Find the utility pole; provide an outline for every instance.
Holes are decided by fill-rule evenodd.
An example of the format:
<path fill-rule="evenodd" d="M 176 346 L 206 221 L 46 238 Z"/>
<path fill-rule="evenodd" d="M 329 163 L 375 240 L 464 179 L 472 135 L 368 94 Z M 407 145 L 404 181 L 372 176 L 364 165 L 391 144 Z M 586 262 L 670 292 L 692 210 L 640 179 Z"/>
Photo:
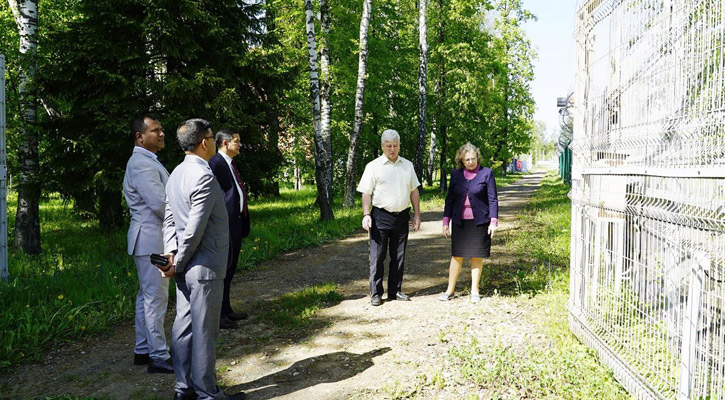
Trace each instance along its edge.
<path fill-rule="evenodd" d="M 5 280 L 9 277 L 8 266 L 7 226 L 7 176 L 6 135 L 6 107 L 5 84 L 5 56 L 0 54 L 0 279 Z"/>

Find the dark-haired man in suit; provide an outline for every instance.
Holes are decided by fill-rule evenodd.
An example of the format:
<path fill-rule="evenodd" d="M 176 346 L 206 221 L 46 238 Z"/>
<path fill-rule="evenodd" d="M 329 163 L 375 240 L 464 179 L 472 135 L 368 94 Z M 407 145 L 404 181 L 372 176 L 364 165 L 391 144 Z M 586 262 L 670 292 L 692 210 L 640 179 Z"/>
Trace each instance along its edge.
<path fill-rule="evenodd" d="M 209 164 L 225 195 L 225 203 L 229 219 L 230 245 L 226 276 L 224 280 L 224 289 L 221 312 L 220 329 L 234 329 L 238 327 L 237 322 L 247 317 L 246 313 L 233 312 L 230 301 L 230 287 L 236 268 L 243 238 L 248 237 L 250 230 L 250 223 L 247 196 L 238 170 L 232 159 L 240 153 L 241 142 L 239 133 L 231 129 L 225 128 L 216 133 L 216 143 L 218 150 L 217 154 L 209 160 Z"/>
<path fill-rule="evenodd" d="M 170 175 L 155 154 L 164 148 L 165 134 L 163 127 L 154 116 L 146 114 L 135 119 L 131 123 L 130 132 L 135 145 L 126 167 L 123 184 L 123 190 L 131 218 L 127 237 L 128 245 L 128 254 L 133 256 L 137 269 L 139 284 L 139 291 L 136 299 L 134 364 L 139 365 L 148 364 L 148 373 L 173 373 L 173 366 L 165 335 L 164 320 L 167 311 L 169 279 L 161 277 L 149 259 L 150 253 L 161 253 L 163 249 L 162 227 L 165 209 L 165 186 Z"/>

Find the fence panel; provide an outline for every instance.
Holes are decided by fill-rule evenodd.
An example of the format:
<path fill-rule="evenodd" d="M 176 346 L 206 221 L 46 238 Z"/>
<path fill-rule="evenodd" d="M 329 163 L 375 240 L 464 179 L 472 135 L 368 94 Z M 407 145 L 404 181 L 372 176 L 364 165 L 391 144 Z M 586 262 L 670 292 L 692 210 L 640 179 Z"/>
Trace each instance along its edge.
<path fill-rule="evenodd" d="M 626 388 L 637 398 L 725 400 L 725 194 L 725 2 L 708 0 L 591 0 L 582 2 L 577 14 L 577 77 L 574 116 L 572 187 L 571 274 L 569 312 L 571 328 L 583 341 L 596 350 Z"/>

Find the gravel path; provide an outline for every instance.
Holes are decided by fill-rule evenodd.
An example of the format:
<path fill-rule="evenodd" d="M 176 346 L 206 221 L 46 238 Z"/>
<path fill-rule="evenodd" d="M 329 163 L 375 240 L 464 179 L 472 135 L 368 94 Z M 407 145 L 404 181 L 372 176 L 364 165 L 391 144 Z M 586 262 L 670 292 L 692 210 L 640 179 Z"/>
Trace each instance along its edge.
<path fill-rule="evenodd" d="M 536 172 L 499 191 L 501 228 L 494 238 L 492 256 L 485 265 L 481 302 L 475 305 L 468 302 L 465 290 L 471 285 L 467 262 L 459 278 L 456 298 L 448 302 L 439 302 L 436 295 L 445 290 L 451 243 L 441 235 L 442 209 L 424 213 L 421 230 L 410 234 L 403 291 L 413 297 L 411 302 L 391 301 L 377 307 L 370 306 L 368 289 L 367 236 L 363 230 L 343 240 L 283 255 L 235 278 L 232 295 L 235 308 L 250 311 L 252 317 L 237 331 L 221 331 L 217 366 L 221 382 L 228 392 L 245 391 L 250 399 L 295 399 L 460 398 L 476 390 L 465 382 L 436 389 L 430 383 L 431 375 L 441 370 L 440 363 L 445 362 L 446 344 L 456 340 L 456 332 L 474 329 L 479 342 L 504 340 L 507 346 L 521 346 L 540 336 L 533 329 L 531 320 L 536 317 L 526 303 L 493 294 L 497 286 L 495 268 L 518 262 L 519 256 L 508 254 L 504 242 L 507 230 L 515 229 L 515 219 L 539 184 L 545 173 Z M 173 376 L 147 374 L 144 367 L 133 366 L 133 322 L 129 321 L 104 336 L 73 343 L 50 353 L 43 362 L 21 366 L 10 375 L 0 377 L 0 399 L 32 398 L 64 394 L 116 399 L 170 399 L 173 394 Z M 337 283 L 344 300 L 337 305 L 321 310 L 316 317 L 320 324 L 302 337 L 276 333 L 255 316 L 255 306 L 274 297 L 312 285 L 327 282 Z"/>

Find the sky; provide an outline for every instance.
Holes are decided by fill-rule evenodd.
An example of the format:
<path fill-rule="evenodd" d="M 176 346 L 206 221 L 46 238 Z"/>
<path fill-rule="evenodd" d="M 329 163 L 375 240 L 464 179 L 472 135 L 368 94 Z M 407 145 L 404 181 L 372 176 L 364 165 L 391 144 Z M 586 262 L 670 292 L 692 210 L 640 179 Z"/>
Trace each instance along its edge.
<path fill-rule="evenodd" d="M 557 137 L 559 130 L 559 118 L 556 97 L 565 97 L 574 89 L 574 73 L 575 69 L 574 18 L 575 11 L 578 2 L 574 0 L 524 0 L 524 7 L 537 16 L 538 20 L 524 24 L 524 29 L 538 55 L 538 59 L 534 61 L 535 78 L 532 84 L 532 93 L 536 103 L 535 120 L 545 122 L 548 132 L 555 131 Z"/>

